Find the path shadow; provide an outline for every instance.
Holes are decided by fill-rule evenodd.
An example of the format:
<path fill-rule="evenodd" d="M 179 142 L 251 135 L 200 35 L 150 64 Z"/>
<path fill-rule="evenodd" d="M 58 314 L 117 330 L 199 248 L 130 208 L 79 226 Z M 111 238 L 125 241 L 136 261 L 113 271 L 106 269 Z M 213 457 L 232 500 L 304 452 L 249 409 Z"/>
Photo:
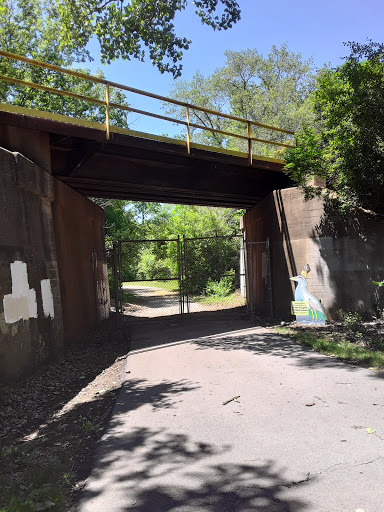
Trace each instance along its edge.
<path fill-rule="evenodd" d="M 250 333 L 244 330 L 240 333 L 231 333 L 224 335 L 209 336 L 194 340 L 193 343 L 201 349 L 215 349 L 227 351 L 242 350 L 258 355 L 263 355 L 276 356 L 285 359 L 291 360 L 291 364 L 310 369 L 341 368 L 346 369 L 351 372 L 361 371 L 362 367 L 335 358 L 320 354 L 309 347 L 306 347 L 282 335 L 271 332 Z M 373 378 L 384 379 L 384 372 L 372 372 L 368 375 Z"/>
<path fill-rule="evenodd" d="M 197 312 L 184 315 L 172 315 L 154 318 L 142 318 L 123 316 L 121 320 L 121 324 L 128 332 L 132 340 L 132 350 L 140 349 L 163 344 L 191 339 L 195 337 L 217 334 L 249 327 L 253 324 L 248 321 L 246 307 L 239 307 L 230 310 Z"/>
<path fill-rule="evenodd" d="M 124 512 L 243 512 L 258 511 L 281 512 L 309 510 L 309 504 L 302 500 L 287 496 L 290 488 L 296 485 L 311 485 L 311 481 L 294 482 L 284 476 L 285 468 L 279 468 L 273 460 L 256 462 L 252 464 L 210 462 L 211 458 L 219 457 L 230 450 L 231 446 L 218 446 L 201 441 L 196 442 L 187 435 L 146 427 L 135 428 L 123 434 L 118 416 L 112 423 L 111 428 L 114 433 L 106 438 L 102 444 L 97 463 L 97 469 L 84 493 L 78 512 L 91 510 L 90 506 L 100 511 L 98 498 L 108 501 L 113 494 L 115 509 Z"/>
<path fill-rule="evenodd" d="M 159 384 L 148 385 L 145 379 L 129 379 L 122 386 L 116 408 L 115 415 L 126 414 L 126 413 L 144 405 L 149 404 L 154 409 L 172 408 L 177 401 L 176 395 L 191 391 L 200 387 L 193 383 L 187 380 L 182 380 L 175 382 L 167 380 L 162 380 Z M 119 405 L 121 404 L 124 410 L 120 410 Z"/>
<path fill-rule="evenodd" d="M 241 319 L 239 315 L 234 314 L 230 315 L 224 311 L 217 313 L 197 313 L 174 318 L 165 319 L 161 321 L 154 319 L 147 323 L 142 322 L 131 325 L 130 330 L 132 341 L 131 347 L 133 353 L 160 349 L 168 345 L 180 343 L 193 343 L 200 349 L 212 349 L 228 351 L 237 350 L 244 350 L 255 355 L 260 354 L 288 359 L 290 364 L 309 369 L 330 368 L 345 368 L 352 373 L 361 370 L 361 366 L 354 365 L 335 358 L 320 354 L 309 347 L 304 346 L 289 338 L 271 331 L 262 330 L 254 332 L 258 328 L 245 318 Z M 384 372 L 370 372 L 370 378 L 384 378 Z"/>

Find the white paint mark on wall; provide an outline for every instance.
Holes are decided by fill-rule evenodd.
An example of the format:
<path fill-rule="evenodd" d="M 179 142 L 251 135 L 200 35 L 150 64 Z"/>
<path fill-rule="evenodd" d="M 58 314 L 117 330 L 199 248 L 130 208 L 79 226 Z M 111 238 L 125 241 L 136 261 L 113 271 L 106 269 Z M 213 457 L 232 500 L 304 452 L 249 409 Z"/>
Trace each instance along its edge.
<path fill-rule="evenodd" d="M 37 311 L 37 307 L 36 292 L 34 289 L 30 289 L 28 294 L 29 306 L 29 314 L 30 318 L 37 318 L 38 316 Z"/>
<path fill-rule="evenodd" d="M 37 307 L 36 294 L 35 290 L 29 288 L 27 269 L 27 266 L 24 262 L 16 261 L 10 264 L 12 283 L 12 294 L 5 295 L 3 300 L 5 323 L 14 323 L 21 319 L 26 321 L 30 318 L 37 318 Z"/>
<path fill-rule="evenodd" d="M 50 279 L 44 279 L 46 280 L 41 280 L 41 290 L 43 305 L 44 316 L 54 318 L 54 308 L 53 297 L 51 287 Z"/>
<path fill-rule="evenodd" d="M 12 296 L 17 297 L 28 296 L 29 292 L 29 285 L 28 280 L 27 267 L 26 263 L 20 261 L 16 261 L 10 264 L 12 282 Z"/>

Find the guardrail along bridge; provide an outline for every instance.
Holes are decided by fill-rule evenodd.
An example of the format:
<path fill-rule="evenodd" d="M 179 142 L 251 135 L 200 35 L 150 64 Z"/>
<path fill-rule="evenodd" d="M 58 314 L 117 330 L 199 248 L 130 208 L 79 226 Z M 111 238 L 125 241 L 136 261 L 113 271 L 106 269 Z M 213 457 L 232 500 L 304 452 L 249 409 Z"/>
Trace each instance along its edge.
<path fill-rule="evenodd" d="M 253 153 L 263 147 L 278 149 L 293 145 L 293 132 L 139 90 L 94 76 L 1 51 L 0 56 L 55 76 L 71 77 L 79 83 L 97 85 L 99 97 L 93 97 L 58 88 L 20 79 L 15 76 L 0 76 L 4 97 L 0 105 L 0 144 L 7 149 L 19 151 L 33 160 L 40 149 L 45 165 L 54 176 L 85 196 L 176 203 L 248 208 L 256 204 L 271 191 L 289 186 L 291 182 L 283 170 L 284 160 L 275 156 L 263 156 Z M 42 91 L 44 95 L 60 96 L 84 105 L 82 118 L 59 114 L 15 105 L 14 98 L 6 90 L 10 88 Z M 111 112 L 126 112 L 168 122 L 173 131 L 176 124 L 184 130 L 184 138 L 174 138 L 136 131 L 118 126 L 111 116 Z M 135 108 L 126 101 L 116 102 L 111 100 L 112 92 L 120 92 L 120 98 L 125 98 L 128 94 L 157 100 L 162 105 L 176 107 L 183 117 L 174 118 L 154 112 Z M 199 144 L 193 141 L 196 133 L 209 133 L 226 140 L 225 147 L 217 147 Z M 13 134 L 19 129 L 42 134 L 45 147 L 38 148 L 36 142 Z M 87 119 L 87 105 L 97 106 L 104 116 L 103 123 Z M 197 122 L 203 118 L 209 121 L 218 120 L 221 127 Z M 236 141 L 236 147 L 244 150 L 231 150 L 229 141 Z M 237 129 L 223 129 L 230 124 Z"/>

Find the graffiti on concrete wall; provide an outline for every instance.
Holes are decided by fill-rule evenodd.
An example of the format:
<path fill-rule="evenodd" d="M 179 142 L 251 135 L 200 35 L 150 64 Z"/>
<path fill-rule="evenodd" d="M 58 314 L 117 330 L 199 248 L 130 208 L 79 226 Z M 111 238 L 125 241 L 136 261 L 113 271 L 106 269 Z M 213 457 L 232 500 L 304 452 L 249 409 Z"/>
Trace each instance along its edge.
<path fill-rule="evenodd" d="M 292 314 L 296 316 L 296 322 L 304 324 L 310 324 L 325 325 L 325 309 L 318 299 L 308 292 L 306 279 L 310 271 L 310 267 L 307 263 L 299 276 L 292 277 L 289 279 L 297 283 L 295 291 L 295 300 L 291 304 L 291 308 Z"/>
<path fill-rule="evenodd" d="M 12 293 L 4 296 L 3 300 L 4 314 L 5 322 L 9 324 L 14 323 L 20 320 L 25 320 L 38 317 L 36 290 L 29 287 L 27 264 L 21 261 L 14 261 L 10 266 L 12 285 Z M 54 319 L 54 305 L 50 279 L 43 279 L 40 284 L 44 316 Z"/>

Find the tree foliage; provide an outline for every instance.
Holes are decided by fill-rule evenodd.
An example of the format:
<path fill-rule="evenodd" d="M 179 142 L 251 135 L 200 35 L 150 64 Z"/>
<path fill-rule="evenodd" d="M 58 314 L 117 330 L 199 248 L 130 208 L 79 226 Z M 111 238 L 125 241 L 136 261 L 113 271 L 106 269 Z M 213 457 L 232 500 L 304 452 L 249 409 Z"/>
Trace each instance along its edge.
<path fill-rule="evenodd" d="M 339 198 L 344 204 L 364 207 L 379 213 L 384 213 L 383 197 L 384 189 L 384 45 L 370 41 L 366 44 L 346 43 L 350 50 L 350 54 L 342 65 L 336 69 L 325 69 L 319 76 L 313 102 L 313 109 L 317 123 L 314 127 L 308 127 L 297 135 L 297 148 L 286 152 L 287 168 L 292 177 L 311 195 L 318 191 L 307 185 L 309 177 L 318 176 L 325 179 L 328 188 L 336 192 Z"/>
<path fill-rule="evenodd" d="M 180 76 L 182 67 L 180 63 L 183 55 L 183 51 L 188 50 L 191 41 L 185 37 L 178 37 L 175 31 L 174 20 L 177 13 L 184 10 L 188 4 L 187 0 L 59 0 L 59 6 L 63 30 L 63 36 L 65 44 L 74 44 L 84 48 L 92 36 L 96 36 L 101 48 L 101 60 L 105 63 L 109 63 L 115 59 L 120 58 L 126 60 L 135 59 L 144 60 L 146 46 L 151 62 L 157 66 L 161 73 L 170 72 L 175 77 Z M 237 0 L 194 0 L 195 14 L 200 18 L 202 23 L 218 30 L 225 30 L 229 28 L 240 19 L 240 10 Z"/>
<path fill-rule="evenodd" d="M 73 44 L 63 45 L 58 37 L 60 33 L 60 17 L 56 4 L 46 0 L 0 0 L 0 45 L 3 50 L 25 56 L 59 66 L 69 68 L 79 62 L 83 63 L 90 56 L 85 49 Z M 78 118 L 85 118 L 91 121 L 105 123 L 105 108 L 89 101 L 83 101 L 22 86 L 1 82 L 0 87 L 0 100 L 9 103 L 24 107 L 67 115 Z M 103 85 L 84 80 L 77 77 L 30 65 L 20 62 L 2 58 L 0 62 L 0 73 L 10 77 L 30 82 L 76 93 L 80 95 L 105 100 L 105 89 Z M 110 114 L 111 124 L 127 127 L 127 113 L 116 109 L 111 109 Z M 122 104 L 127 104 L 124 95 L 119 91 L 111 90 L 111 101 Z M 104 78 L 102 72 L 98 72 L 97 77 Z M 87 74 L 88 69 L 77 69 Z"/>
<path fill-rule="evenodd" d="M 242 210 L 180 205 L 170 205 L 155 203 L 135 203 L 119 201 L 105 207 L 107 234 L 122 239 L 148 240 L 148 242 L 122 244 L 122 267 L 124 280 L 159 279 L 178 278 L 178 257 L 177 242 L 161 243 L 165 239 L 190 238 L 201 237 L 201 239 L 188 242 L 186 246 L 186 257 L 190 278 L 190 291 L 203 294 L 209 278 L 220 279 L 226 272 L 239 266 L 239 257 L 240 239 L 221 238 L 221 235 L 231 235 L 238 233 L 239 219 L 243 212 Z M 124 231 L 124 218 L 126 213 L 127 218 Z M 208 240 L 204 237 L 215 237 Z"/>
<path fill-rule="evenodd" d="M 204 77 L 200 72 L 196 73 L 190 82 L 178 81 L 171 93 L 172 97 L 193 104 L 251 120 L 294 131 L 311 121 L 313 116 L 310 110 L 309 96 L 313 92 L 315 84 L 315 71 L 311 60 L 304 61 L 300 55 L 289 51 L 286 44 L 280 47 L 273 46 L 269 54 L 265 57 L 253 49 L 225 52 L 226 61 L 223 67 L 218 69 L 209 77 Z M 201 125 L 226 131 L 247 135 L 246 125 L 206 113 L 191 111 L 191 122 Z M 195 130 L 193 136 L 197 142 L 246 151 L 246 142 L 205 131 Z M 253 136 L 286 142 L 286 135 L 260 128 L 254 129 Z M 169 108 L 169 113 L 183 119 L 184 111 L 175 106 Z M 254 150 L 262 154 L 263 148 L 255 146 Z"/>

